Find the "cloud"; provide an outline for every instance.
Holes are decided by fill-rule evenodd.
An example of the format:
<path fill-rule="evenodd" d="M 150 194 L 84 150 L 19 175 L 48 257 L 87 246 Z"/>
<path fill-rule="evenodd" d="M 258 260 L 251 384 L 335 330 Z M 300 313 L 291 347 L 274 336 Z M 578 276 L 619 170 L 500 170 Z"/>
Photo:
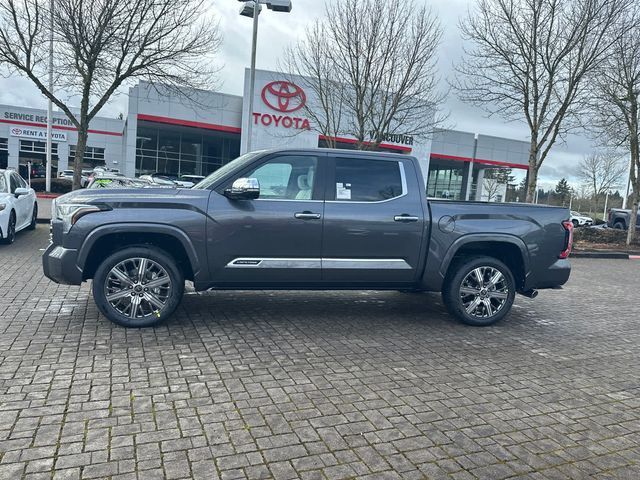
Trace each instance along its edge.
<path fill-rule="evenodd" d="M 241 3 L 233 0 L 217 1 L 209 0 L 210 7 L 218 18 L 223 36 L 223 45 L 219 57 L 221 92 L 242 95 L 245 68 L 249 66 L 252 31 L 252 19 L 238 15 Z M 293 0 L 293 10 L 289 14 L 273 12 L 264 8 L 260 16 L 257 57 L 257 67 L 261 69 L 276 69 L 285 48 L 302 37 L 308 25 L 323 15 L 326 0 Z M 458 26 L 460 18 L 466 15 L 469 8 L 473 6 L 473 0 L 434 0 L 428 3 L 440 19 L 443 27 L 443 39 L 439 54 L 439 66 L 443 88 L 447 88 L 446 81 L 454 75 L 453 65 L 458 61 L 462 53 L 463 45 Z M 450 92 L 445 106 L 450 112 L 450 123 L 453 128 L 478 133 L 528 141 L 528 130 L 525 125 L 515 122 L 508 123 L 497 117 L 487 118 L 483 110 L 462 103 Z M 578 181 L 576 171 L 577 165 L 581 158 L 593 148 L 589 139 L 581 135 L 568 136 L 566 143 L 555 145 L 540 172 L 540 184 L 555 184 L 563 176 L 573 183 Z M 33 107 L 46 108 L 46 100 L 27 79 L 16 77 L 0 79 L 0 102 L 4 104 Z M 118 113 L 127 111 L 127 88 L 122 88 L 117 96 L 106 105 L 101 114 L 115 118 Z"/>

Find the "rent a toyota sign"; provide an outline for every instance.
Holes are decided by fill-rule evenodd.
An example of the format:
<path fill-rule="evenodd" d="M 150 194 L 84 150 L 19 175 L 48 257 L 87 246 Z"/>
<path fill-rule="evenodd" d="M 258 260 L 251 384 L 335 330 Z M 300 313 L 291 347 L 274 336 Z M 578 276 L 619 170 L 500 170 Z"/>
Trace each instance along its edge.
<path fill-rule="evenodd" d="M 14 126 L 10 128 L 10 134 L 17 137 L 33 139 L 46 141 L 47 137 L 47 131 L 43 129 L 39 129 L 35 128 L 20 126 Z M 67 137 L 65 132 L 58 132 L 52 131 L 51 138 L 54 142 L 55 141 L 67 142 Z"/>

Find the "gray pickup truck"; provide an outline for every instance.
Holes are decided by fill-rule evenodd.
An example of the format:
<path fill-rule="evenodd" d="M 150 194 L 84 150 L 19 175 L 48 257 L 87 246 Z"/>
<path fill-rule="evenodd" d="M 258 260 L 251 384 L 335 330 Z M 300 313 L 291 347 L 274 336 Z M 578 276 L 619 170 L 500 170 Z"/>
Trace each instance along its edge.
<path fill-rule="evenodd" d="M 631 218 L 632 210 L 626 209 L 619 209 L 613 208 L 609 210 L 607 221 L 607 227 L 625 230 L 629 227 Z M 636 229 L 640 229 L 640 211 L 637 216 L 636 225 Z"/>
<path fill-rule="evenodd" d="M 195 289 L 385 289 L 441 292 L 450 313 L 469 325 L 489 325 L 503 318 L 511 309 L 516 292 L 534 298 L 538 289 L 560 287 L 570 276 L 569 254 L 572 242 L 572 226 L 568 209 L 533 205 L 428 200 L 418 160 L 408 155 L 321 149 L 253 151 L 224 166 L 191 189 L 83 190 L 58 197 L 53 207 L 51 243 L 42 257 L 45 275 L 56 282 L 76 285 L 93 278 L 93 297 L 101 312 L 115 323 L 130 327 L 152 326 L 170 317 L 182 299 L 185 280 L 192 281 Z"/>

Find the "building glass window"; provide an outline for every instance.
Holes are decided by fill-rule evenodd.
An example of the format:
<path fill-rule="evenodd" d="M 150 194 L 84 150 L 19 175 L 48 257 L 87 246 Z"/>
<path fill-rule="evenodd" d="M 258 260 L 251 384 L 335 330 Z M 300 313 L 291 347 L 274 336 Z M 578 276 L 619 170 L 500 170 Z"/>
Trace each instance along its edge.
<path fill-rule="evenodd" d="M 0 169 L 6 169 L 8 165 L 8 139 L 6 138 L 1 138 L 0 136 Z"/>
<path fill-rule="evenodd" d="M 105 149 L 100 147 L 86 146 L 84 154 L 82 168 L 86 169 L 93 168 L 101 166 L 105 166 Z M 77 145 L 69 145 L 69 165 L 73 165 L 75 159 Z"/>
<path fill-rule="evenodd" d="M 39 153 L 46 154 L 46 144 L 47 143 L 33 140 L 20 140 L 20 152 L 31 153 Z M 52 154 L 57 155 L 58 151 L 58 143 L 52 143 Z"/>
<path fill-rule="evenodd" d="M 463 181 L 463 168 L 446 168 L 431 164 L 429 168 L 429 172 L 427 184 L 427 196 L 434 198 L 443 198 L 457 200 L 461 200 Z"/>
<path fill-rule="evenodd" d="M 31 178 L 44 178 L 46 175 L 46 143 L 34 140 L 19 140 L 18 164 L 19 162 L 19 174 L 26 178 L 30 175 Z M 58 158 L 58 143 L 52 143 L 51 171 L 53 177 L 57 176 Z M 27 169 L 29 164 L 31 164 L 31 170 Z M 0 154 L 0 163 L 2 163 L 2 157 Z"/>
<path fill-rule="evenodd" d="M 151 122 L 140 121 L 138 125 L 136 147 L 136 175 L 163 173 L 178 175 L 201 175 L 206 176 L 215 171 L 221 166 L 238 157 L 240 150 L 240 134 L 198 129 L 191 127 L 159 125 Z"/>

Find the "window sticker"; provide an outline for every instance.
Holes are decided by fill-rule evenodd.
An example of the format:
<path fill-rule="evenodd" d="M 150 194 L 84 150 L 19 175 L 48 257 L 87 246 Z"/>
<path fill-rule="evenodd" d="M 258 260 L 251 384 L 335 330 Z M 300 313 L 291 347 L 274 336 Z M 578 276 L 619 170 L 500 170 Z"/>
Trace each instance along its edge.
<path fill-rule="evenodd" d="M 336 183 L 336 200 L 350 200 L 351 198 L 351 184 L 349 183 L 345 183 L 340 182 Z"/>

